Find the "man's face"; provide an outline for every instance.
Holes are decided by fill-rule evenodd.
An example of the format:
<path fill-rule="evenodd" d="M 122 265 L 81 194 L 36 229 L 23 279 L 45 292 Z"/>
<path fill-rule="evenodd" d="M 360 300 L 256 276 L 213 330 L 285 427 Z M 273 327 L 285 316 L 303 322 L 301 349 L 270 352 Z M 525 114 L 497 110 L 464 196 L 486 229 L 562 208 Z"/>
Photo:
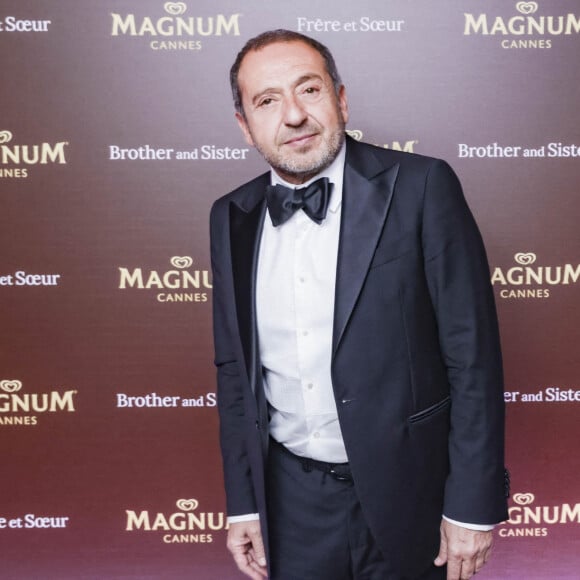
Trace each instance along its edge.
<path fill-rule="evenodd" d="M 249 52 L 243 59 L 238 76 L 244 114 L 236 113 L 236 117 L 247 142 L 256 148 L 281 177 L 291 183 L 302 183 L 329 166 L 338 154 L 344 139 L 344 128 L 348 118 L 346 95 L 342 86 L 337 97 L 331 78 L 325 68 L 323 58 L 315 49 L 300 41 L 274 43 L 256 51 Z"/>

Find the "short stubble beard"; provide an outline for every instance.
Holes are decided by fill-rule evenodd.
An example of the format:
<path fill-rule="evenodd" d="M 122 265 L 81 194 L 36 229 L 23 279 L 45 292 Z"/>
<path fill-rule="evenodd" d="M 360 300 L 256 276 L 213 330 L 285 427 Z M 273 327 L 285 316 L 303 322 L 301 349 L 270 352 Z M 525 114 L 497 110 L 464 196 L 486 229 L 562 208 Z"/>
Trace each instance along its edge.
<path fill-rule="evenodd" d="M 332 164 L 341 149 L 345 139 L 345 125 L 342 121 L 334 132 L 329 134 L 317 150 L 313 151 L 311 155 L 306 154 L 302 160 L 299 153 L 286 155 L 281 152 L 271 153 L 265 151 L 255 143 L 256 148 L 270 166 L 283 178 L 289 181 L 299 183 L 303 183 L 318 174 Z M 309 133 L 304 128 L 301 132 Z"/>

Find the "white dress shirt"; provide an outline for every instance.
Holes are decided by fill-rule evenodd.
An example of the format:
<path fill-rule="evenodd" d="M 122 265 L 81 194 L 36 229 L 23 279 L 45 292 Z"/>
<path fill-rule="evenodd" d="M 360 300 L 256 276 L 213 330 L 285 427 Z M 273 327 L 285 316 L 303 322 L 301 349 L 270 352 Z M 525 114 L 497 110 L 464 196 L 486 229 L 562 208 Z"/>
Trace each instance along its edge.
<path fill-rule="evenodd" d="M 344 145 L 338 156 L 326 170 L 299 187 L 304 187 L 319 177 L 328 177 L 333 186 L 326 218 L 320 225 L 313 221 L 301 210 L 294 213 L 290 219 L 278 227 L 274 227 L 268 213 L 263 227 L 257 272 L 256 297 L 257 324 L 265 392 L 270 408 L 269 432 L 273 438 L 297 455 L 328 462 L 339 463 L 348 461 L 340 429 L 330 374 L 337 256 L 339 238 L 345 151 Z M 272 171 L 272 183 L 296 187 L 283 181 L 276 173 Z"/>

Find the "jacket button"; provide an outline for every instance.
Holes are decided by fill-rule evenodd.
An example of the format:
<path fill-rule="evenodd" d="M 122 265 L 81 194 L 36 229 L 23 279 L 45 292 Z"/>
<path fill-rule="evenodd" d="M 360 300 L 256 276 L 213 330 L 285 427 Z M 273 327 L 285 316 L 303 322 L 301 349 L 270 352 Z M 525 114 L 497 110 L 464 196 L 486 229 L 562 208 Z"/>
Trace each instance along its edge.
<path fill-rule="evenodd" d="M 257 419 L 255 423 L 256 429 L 260 429 L 260 424 L 258 420 Z"/>

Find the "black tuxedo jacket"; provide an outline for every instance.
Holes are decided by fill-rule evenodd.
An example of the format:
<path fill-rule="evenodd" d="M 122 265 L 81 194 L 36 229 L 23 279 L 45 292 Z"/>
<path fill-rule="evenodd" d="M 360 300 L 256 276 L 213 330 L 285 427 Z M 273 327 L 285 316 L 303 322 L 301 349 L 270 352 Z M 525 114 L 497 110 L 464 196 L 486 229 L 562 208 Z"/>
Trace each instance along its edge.
<path fill-rule="evenodd" d="M 347 139 L 347 145 L 336 285 L 333 337 L 332 379 L 339 419 L 358 497 L 374 537 L 385 556 L 399 568 L 402 577 L 412 577 L 428 567 L 438 552 L 441 514 L 462 522 L 489 524 L 507 518 L 503 452 L 504 420 L 502 369 L 496 314 L 483 244 L 456 177 L 447 164 L 436 159 L 379 148 Z M 261 231 L 266 212 L 264 193 L 269 181 L 268 172 L 215 202 L 211 216 L 215 358 L 218 371 L 218 402 L 228 515 L 260 512 L 263 534 L 267 540 L 264 471 L 268 442 L 268 413 L 263 391 L 255 315 L 256 267 Z"/>

